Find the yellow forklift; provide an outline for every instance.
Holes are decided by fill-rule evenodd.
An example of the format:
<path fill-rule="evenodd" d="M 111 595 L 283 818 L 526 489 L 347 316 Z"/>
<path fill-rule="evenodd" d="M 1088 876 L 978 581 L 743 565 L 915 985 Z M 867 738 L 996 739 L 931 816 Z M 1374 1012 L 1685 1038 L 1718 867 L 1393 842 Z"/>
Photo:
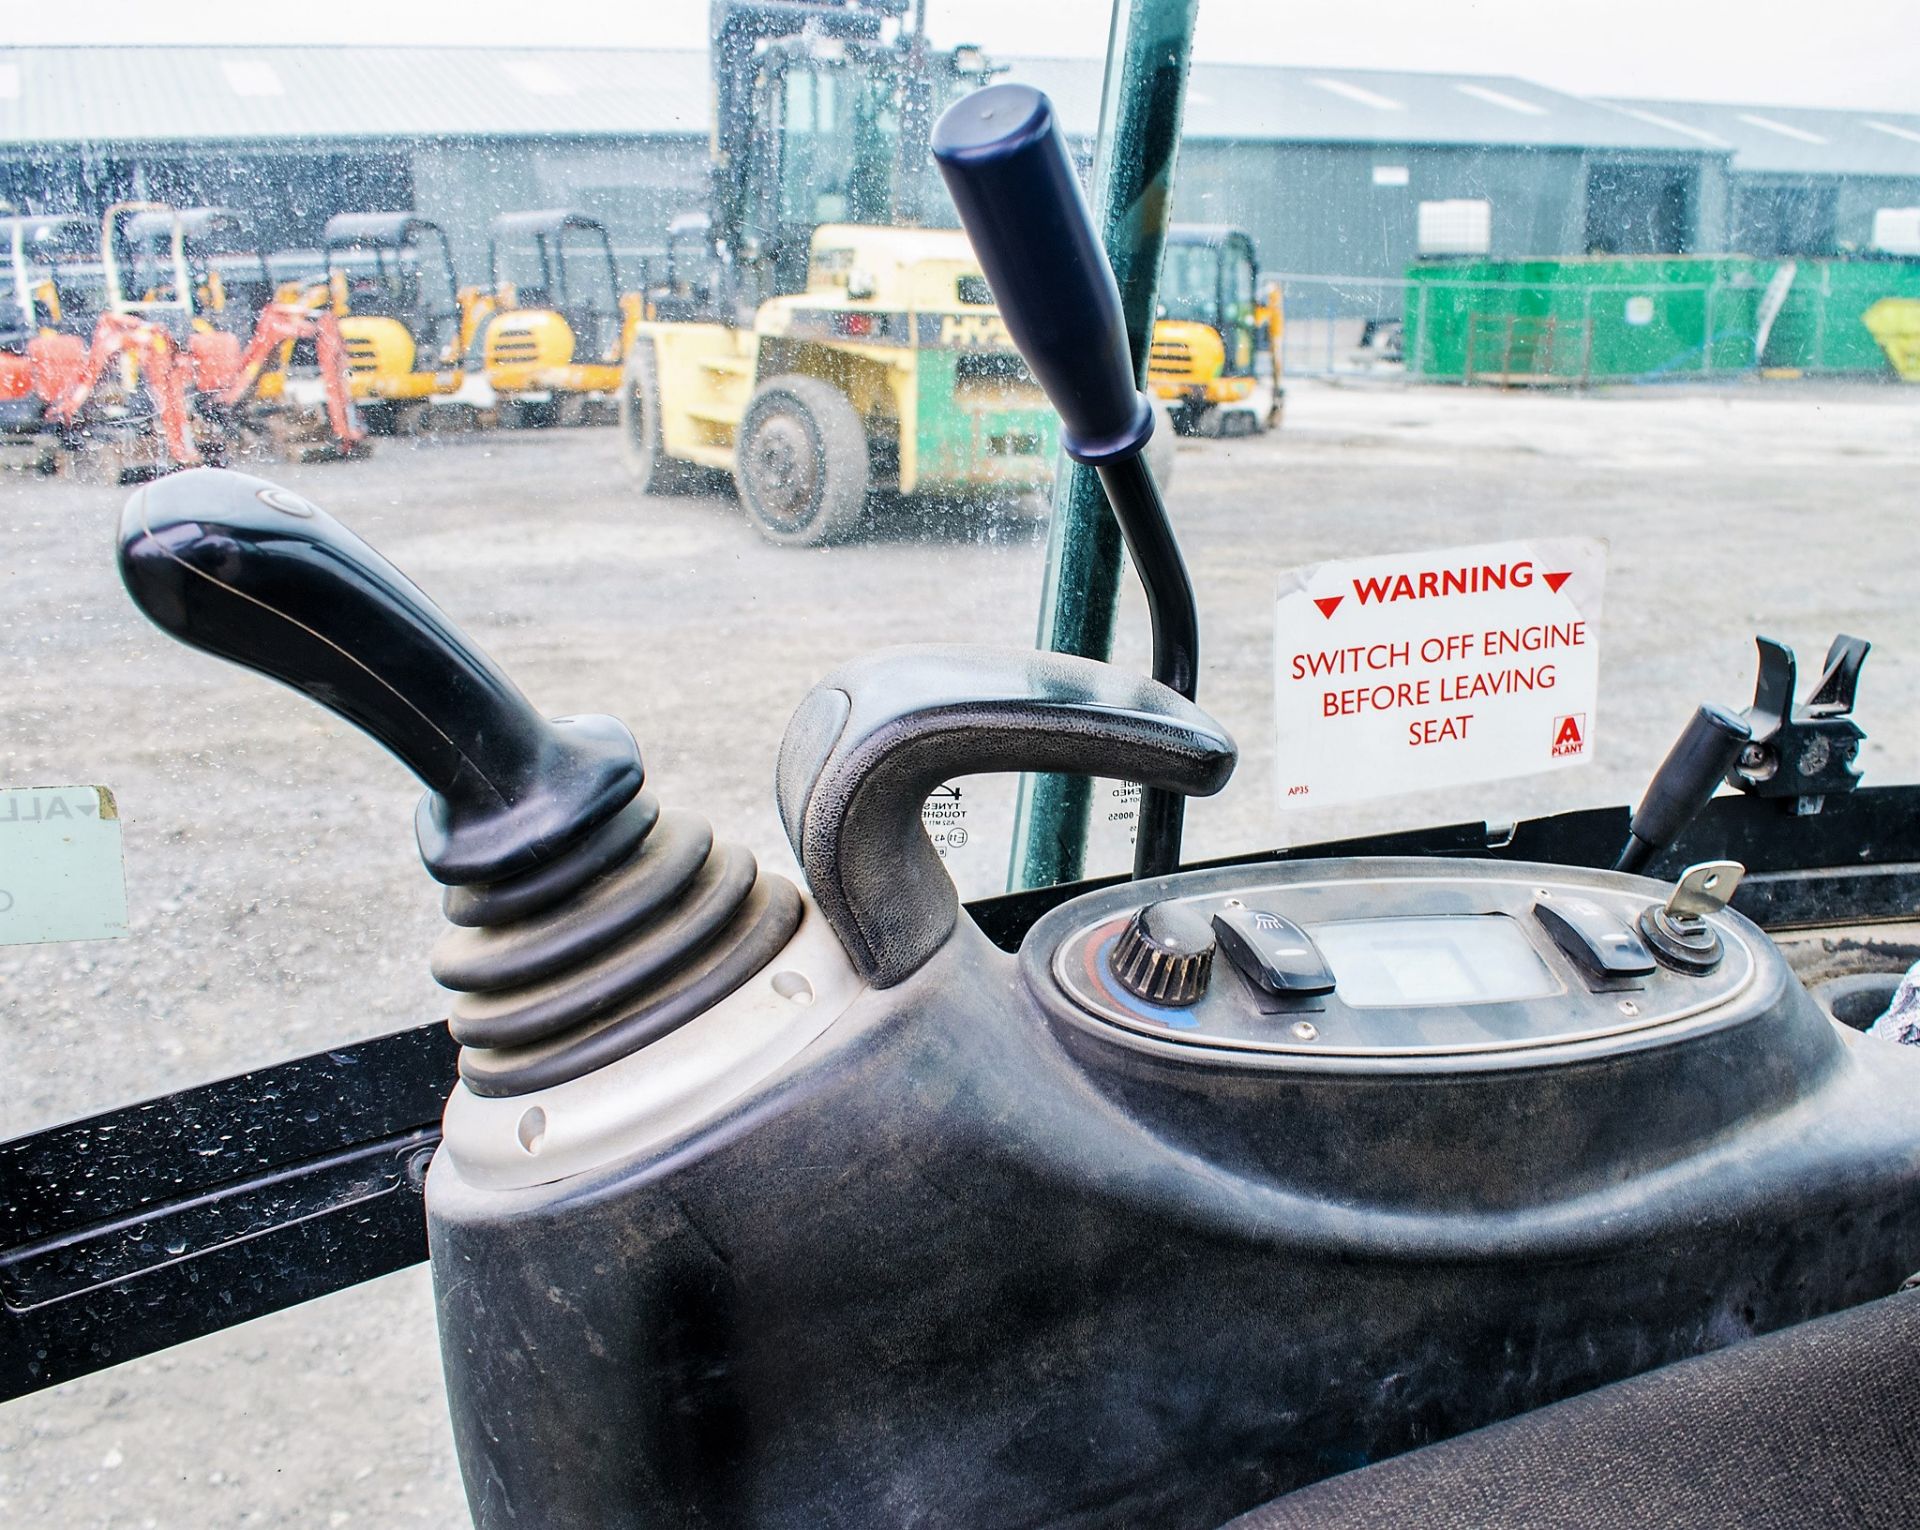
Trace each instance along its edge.
<path fill-rule="evenodd" d="M 638 295 L 623 296 L 608 230 L 600 220 L 567 208 L 506 213 L 494 218 L 489 235 L 489 289 L 468 299 L 469 319 L 488 382 L 498 402 L 500 423 L 520 427 L 611 422 L 630 332 L 642 309 Z"/>
<path fill-rule="evenodd" d="M 991 491 L 1023 497 L 1051 482 L 1058 424 L 1001 324 L 981 269 L 934 174 L 927 146 L 933 118 L 954 95 L 992 75 L 978 49 L 935 50 L 904 18 L 905 0 L 718 1 L 713 9 L 716 122 L 708 211 L 676 218 L 669 236 L 666 280 L 647 288 L 648 319 L 636 326 L 619 398 L 626 465 L 644 493 L 695 483 L 705 470 L 731 474 L 754 525 L 772 542 L 807 547 L 847 536 L 863 519 L 871 493 L 960 499 Z"/>
<path fill-rule="evenodd" d="M 450 249 L 440 225 L 406 212 L 342 213 L 328 220 L 323 237 L 326 285 L 347 354 L 351 392 L 365 426 L 375 435 L 413 434 L 426 423 L 431 400 L 456 393 L 462 384 L 466 333 Z"/>
<path fill-rule="evenodd" d="M 1149 359 L 1149 391 L 1167 405 L 1175 427 L 1181 434 L 1213 437 L 1257 434 L 1278 427 L 1284 403 L 1280 355 L 1285 313 L 1278 283 L 1259 289 L 1257 257 L 1251 237 L 1240 229 L 1216 225 L 1176 224 L 1169 228 L 1159 288 L 1159 302 Z"/>

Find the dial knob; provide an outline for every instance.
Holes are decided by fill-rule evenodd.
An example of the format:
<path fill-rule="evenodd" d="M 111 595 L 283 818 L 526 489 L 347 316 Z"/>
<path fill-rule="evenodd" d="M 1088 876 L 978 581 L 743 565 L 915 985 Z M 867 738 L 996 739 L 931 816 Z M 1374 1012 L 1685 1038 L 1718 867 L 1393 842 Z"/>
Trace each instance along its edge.
<path fill-rule="evenodd" d="M 1216 940 L 1209 921 L 1197 910 L 1181 902 L 1161 902 L 1145 906 L 1136 913 L 1116 941 L 1109 964 L 1114 977 L 1132 995 L 1158 1005 L 1182 1007 L 1195 1003 L 1203 994 L 1209 980 Z"/>

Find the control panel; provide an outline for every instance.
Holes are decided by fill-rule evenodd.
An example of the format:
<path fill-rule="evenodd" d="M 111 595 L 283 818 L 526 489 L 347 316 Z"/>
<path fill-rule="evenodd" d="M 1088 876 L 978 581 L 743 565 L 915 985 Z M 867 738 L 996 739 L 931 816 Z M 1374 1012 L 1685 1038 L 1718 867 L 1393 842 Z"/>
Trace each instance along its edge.
<path fill-rule="evenodd" d="M 1053 947 L 1051 974 L 1086 1021 L 1160 1043 L 1287 1057 L 1375 1058 L 1512 1053 L 1650 1031 L 1729 1004 L 1747 990 L 1763 957 L 1778 959 L 1759 933 L 1723 908 L 1741 870 L 1730 862 L 1694 868 L 1673 888 L 1616 873 L 1449 862 L 1315 862 L 1178 878 L 1163 898 L 1143 900 L 1141 883 L 1078 902 L 1130 905 L 1092 910 Z"/>

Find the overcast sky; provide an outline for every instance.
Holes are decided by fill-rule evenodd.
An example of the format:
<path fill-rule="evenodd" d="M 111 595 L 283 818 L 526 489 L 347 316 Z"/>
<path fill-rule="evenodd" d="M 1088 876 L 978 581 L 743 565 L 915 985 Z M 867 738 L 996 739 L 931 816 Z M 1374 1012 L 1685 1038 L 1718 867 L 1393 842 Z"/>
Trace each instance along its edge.
<path fill-rule="evenodd" d="M 1920 0 L 1357 0 L 1201 0 L 1195 55 L 1206 60 L 1512 74 L 1572 92 L 1920 112 Z M 98 0 L 67 6 L 1 0 L 3 43 L 355 43 L 701 47 L 707 35 L 707 0 L 415 0 L 411 5 L 389 0 Z M 1104 51 L 1110 8 L 1103 0 L 929 0 L 929 33 L 937 43 L 975 42 L 1000 53 L 1097 56 Z"/>

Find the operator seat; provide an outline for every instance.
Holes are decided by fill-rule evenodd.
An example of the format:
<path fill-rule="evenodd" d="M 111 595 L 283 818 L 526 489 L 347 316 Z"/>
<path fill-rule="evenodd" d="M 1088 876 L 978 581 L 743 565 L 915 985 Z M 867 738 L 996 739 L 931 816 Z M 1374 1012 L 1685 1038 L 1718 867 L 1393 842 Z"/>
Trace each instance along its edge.
<path fill-rule="evenodd" d="M 1679 1363 L 1296 1491 L 1234 1520 L 1224 1530 L 1626 1530 L 1737 1526 L 1742 1530 L 1803 1530 L 1844 1525 L 1855 1530 L 1908 1530 L 1920 1522 L 1920 1290 L 1907 1292 Z"/>

